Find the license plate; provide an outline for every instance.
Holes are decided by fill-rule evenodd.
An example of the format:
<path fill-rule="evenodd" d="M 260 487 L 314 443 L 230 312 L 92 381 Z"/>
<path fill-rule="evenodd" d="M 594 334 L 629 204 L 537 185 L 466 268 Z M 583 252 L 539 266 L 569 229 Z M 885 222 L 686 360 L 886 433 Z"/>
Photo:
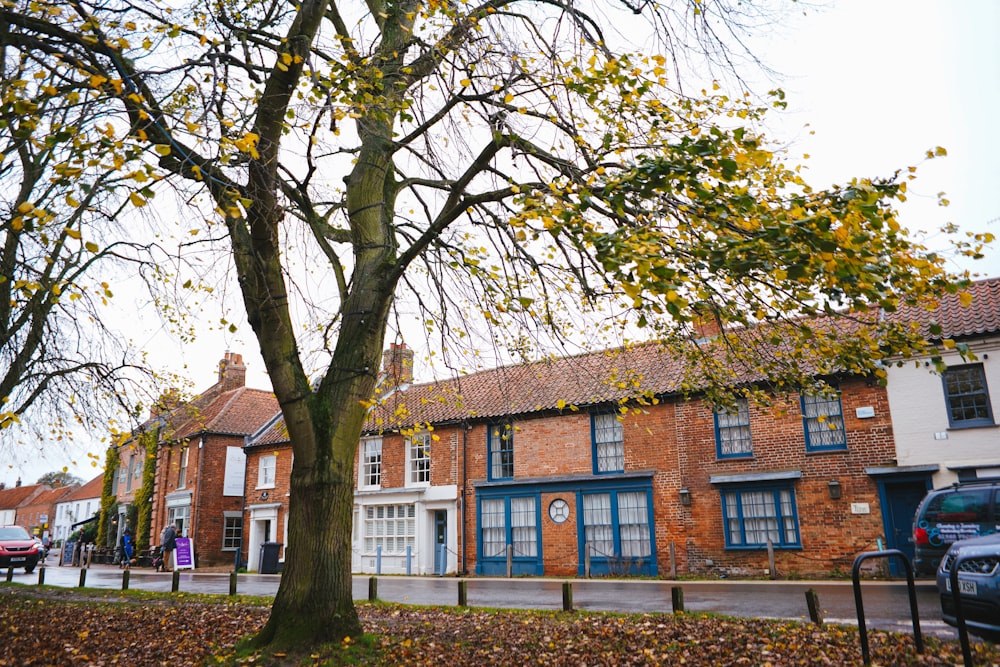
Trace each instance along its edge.
<path fill-rule="evenodd" d="M 959 579 L 959 589 L 961 594 L 977 596 L 977 585 L 974 581 Z M 949 593 L 952 591 L 950 577 L 946 581 L 946 589 Z"/>
<path fill-rule="evenodd" d="M 24 557 L 14 557 L 10 559 L 11 563 L 21 563 L 26 562 L 26 558 Z"/>

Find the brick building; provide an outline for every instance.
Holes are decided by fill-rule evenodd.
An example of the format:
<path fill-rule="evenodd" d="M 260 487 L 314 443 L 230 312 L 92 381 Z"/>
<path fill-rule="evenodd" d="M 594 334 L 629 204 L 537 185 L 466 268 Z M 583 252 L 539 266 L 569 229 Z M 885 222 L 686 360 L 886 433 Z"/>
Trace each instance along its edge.
<path fill-rule="evenodd" d="M 47 486 L 38 484 L 22 485 L 20 477 L 12 488 L 0 488 L 0 525 L 21 525 L 27 529 L 29 526 L 20 509 L 31 504 L 38 496 L 51 489 Z"/>
<path fill-rule="evenodd" d="M 742 400 L 729 412 L 717 413 L 700 400 L 681 397 L 682 359 L 657 344 L 494 369 L 441 382 L 411 385 L 406 374 L 396 386 L 384 384 L 359 444 L 355 466 L 354 571 L 420 574 L 446 572 L 559 576 L 625 574 L 761 574 L 770 567 L 767 542 L 773 547 L 775 567 L 783 574 L 820 572 L 849 567 L 855 553 L 873 548 L 884 534 L 877 483 L 867 471 L 894 465 L 894 446 L 885 389 L 863 377 L 830 378 L 840 389 L 836 397 L 780 395 L 766 408 Z M 258 546 L 269 539 L 287 543 L 288 478 L 292 456 L 279 418 L 247 442 L 248 567 L 255 569 Z M 390 378 L 395 347 L 385 353 L 383 375 Z"/>
<path fill-rule="evenodd" d="M 144 466 L 152 462 L 156 465 L 152 493 L 149 544 L 158 545 L 160 530 L 169 522 L 176 522 L 182 536 L 192 538 L 197 562 L 204 565 L 233 563 L 243 536 L 243 488 L 246 462 L 243 448 L 246 437 L 255 432 L 279 410 L 271 391 L 252 389 L 245 387 L 246 370 L 241 355 L 227 352 L 219 364 L 218 382 L 190 401 L 165 405 L 167 410 L 152 416 L 119 451 L 116 490 L 119 506 L 119 538 L 127 524 L 129 509 L 142 485 Z M 154 460 L 144 447 L 142 433 L 155 433 L 157 445 Z"/>
<path fill-rule="evenodd" d="M 34 536 L 42 538 L 50 533 L 50 527 L 56 519 L 57 504 L 65 499 L 77 489 L 77 485 L 52 488 L 44 487 L 46 490 L 39 494 L 32 500 L 21 505 L 18 509 L 18 524 L 23 526 Z"/>

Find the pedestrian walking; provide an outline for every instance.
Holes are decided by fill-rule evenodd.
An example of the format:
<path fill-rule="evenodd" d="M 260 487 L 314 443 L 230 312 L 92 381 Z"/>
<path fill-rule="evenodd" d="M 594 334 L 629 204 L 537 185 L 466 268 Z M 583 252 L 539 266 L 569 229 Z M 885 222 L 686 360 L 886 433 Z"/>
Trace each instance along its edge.
<path fill-rule="evenodd" d="M 172 569 L 170 558 L 172 553 L 176 547 L 177 528 L 174 523 L 168 523 L 161 533 L 161 551 L 163 563 L 162 562 L 163 571 L 170 572 Z"/>
<path fill-rule="evenodd" d="M 123 553 L 122 566 L 125 569 L 130 569 L 130 565 L 132 564 L 134 555 L 134 542 L 131 530 L 126 528 L 122 537 L 122 543 Z"/>

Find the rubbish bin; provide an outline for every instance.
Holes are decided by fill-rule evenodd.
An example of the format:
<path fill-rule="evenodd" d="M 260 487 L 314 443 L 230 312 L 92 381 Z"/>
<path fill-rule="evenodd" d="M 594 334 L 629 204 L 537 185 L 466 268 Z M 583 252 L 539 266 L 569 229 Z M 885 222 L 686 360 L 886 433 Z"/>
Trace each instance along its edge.
<path fill-rule="evenodd" d="M 261 544 L 258 573 L 263 574 L 277 574 L 279 571 L 279 556 L 280 550 L 283 544 L 275 542 L 265 542 Z"/>

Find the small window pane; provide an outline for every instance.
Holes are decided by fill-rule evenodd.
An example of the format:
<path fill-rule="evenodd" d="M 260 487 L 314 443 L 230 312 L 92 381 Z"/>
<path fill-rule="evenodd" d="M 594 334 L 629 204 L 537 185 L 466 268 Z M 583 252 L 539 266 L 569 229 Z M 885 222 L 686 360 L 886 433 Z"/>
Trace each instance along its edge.
<path fill-rule="evenodd" d="M 490 479 L 509 479 L 514 477 L 514 430 L 511 423 L 493 425 L 489 427 L 489 435 Z"/>
<path fill-rule="evenodd" d="M 846 448 L 846 435 L 840 397 L 836 396 L 831 397 L 804 395 L 802 399 L 803 416 L 806 428 L 806 437 L 807 449 L 839 449 Z"/>
<path fill-rule="evenodd" d="M 950 426 L 960 426 L 992 425 L 993 420 L 984 371 L 980 363 L 946 369 L 943 375 Z"/>
<path fill-rule="evenodd" d="M 734 405 L 727 409 L 716 411 L 715 416 L 717 428 L 717 444 L 719 457 L 734 456 L 743 456 L 752 454 L 753 450 L 750 426 L 750 417 L 748 399 L 738 399 Z"/>
<path fill-rule="evenodd" d="M 597 467 L 597 472 L 619 472 L 624 471 L 623 423 L 619 419 L 618 415 L 611 413 L 593 415 L 593 433 Z"/>

